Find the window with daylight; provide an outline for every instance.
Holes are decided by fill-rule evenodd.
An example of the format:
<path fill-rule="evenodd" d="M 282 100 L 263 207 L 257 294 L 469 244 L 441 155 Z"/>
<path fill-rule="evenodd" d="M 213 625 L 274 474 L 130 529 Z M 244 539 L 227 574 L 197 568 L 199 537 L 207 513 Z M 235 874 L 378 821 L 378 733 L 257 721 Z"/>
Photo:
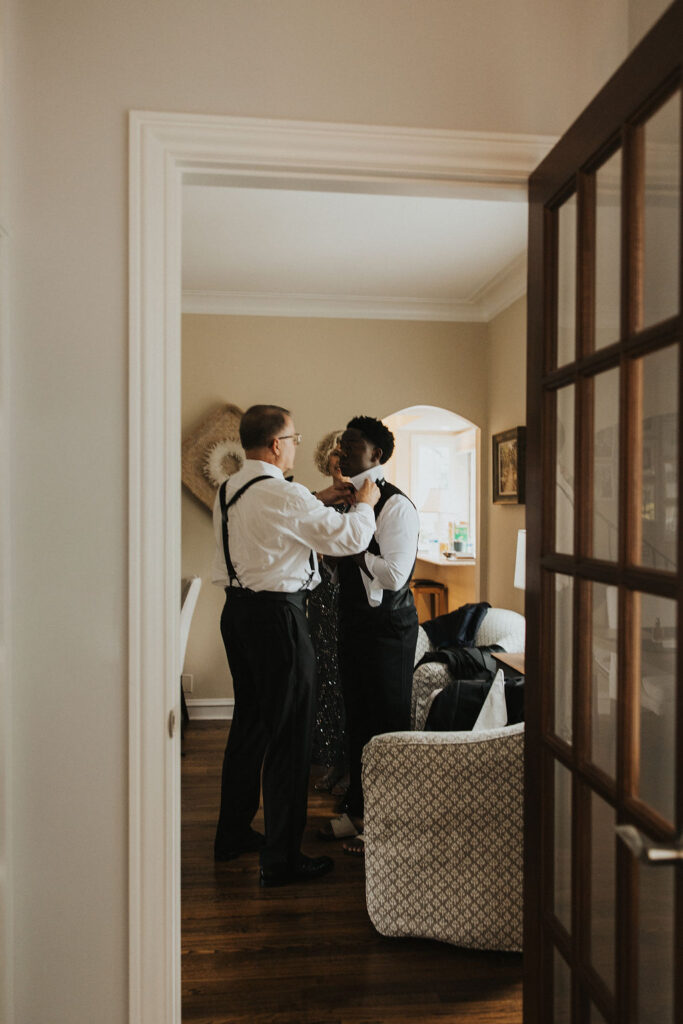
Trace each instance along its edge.
<path fill-rule="evenodd" d="M 420 516 L 419 552 L 434 555 L 447 551 L 476 558 L 478 533 L 477 526 L 478 497 L 477 493 L 479 436 L 480 429 L 454 412 L 426 405 L 409 407 L 383 419 L 396 437 L 395 453 L 386 466 L 386 476 L 410 496 L 417 508 Z"/>

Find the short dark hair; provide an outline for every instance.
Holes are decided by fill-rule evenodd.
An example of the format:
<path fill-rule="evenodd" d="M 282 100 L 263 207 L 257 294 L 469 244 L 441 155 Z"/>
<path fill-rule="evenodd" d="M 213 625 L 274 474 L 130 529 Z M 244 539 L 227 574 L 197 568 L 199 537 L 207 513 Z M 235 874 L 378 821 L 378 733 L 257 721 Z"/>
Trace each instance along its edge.
<path fill-rule="evenodd" d="M 285 424 L 286 417 L 290 416 L 289 410 L 275 405 L 253 405 L 242 416 L 239 429 L 241 445 L 247 451 L 253 449 L 267 447 L 283 428 Z"/>
<path fill-rule="evenodd" d="M 354 429 L 360 432 L 366 441 L 382 450 L 382 456 L 379 464 L 387 463 L 394 451 L 395 439 L 393 434 L 381 420 L 366 416 L 356 416 L 347 423 L 347 429 Z"/>

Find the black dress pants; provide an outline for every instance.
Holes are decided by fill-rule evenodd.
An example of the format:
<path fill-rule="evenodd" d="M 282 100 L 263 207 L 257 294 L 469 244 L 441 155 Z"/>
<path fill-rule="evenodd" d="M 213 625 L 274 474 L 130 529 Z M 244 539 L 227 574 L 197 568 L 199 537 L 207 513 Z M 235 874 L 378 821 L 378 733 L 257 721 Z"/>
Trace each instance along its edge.
<path fill-rule="evenodd" d="M 229 587 L 221 619 L 221 631 L 234 684 L 235 705 L 223 762 L 220 811 L 215 843 L 228 846 L 247 831 L 258 809 L 262 770 L 265 840 L 260 859 L 262 867 L 269 868 L 297 862 L 306 821 L 308 785 L 315 706 L 316 664 L 305 612 L 305 594 L 258 593 Z"/>
<path fill-rule="evenodd" d="M 362 747 L 374 736 L 381 733 L 408 730 L 410 726 L 411 689 L 419 622 L 413 601 L 397 609 L 364 607 L 342 608 L 340 614 L 340 666 L 345 703 L 349 738 L 350 782 L 347 798 L 349 814 L 363 817 L 363 796 L 361 776 Z"/>

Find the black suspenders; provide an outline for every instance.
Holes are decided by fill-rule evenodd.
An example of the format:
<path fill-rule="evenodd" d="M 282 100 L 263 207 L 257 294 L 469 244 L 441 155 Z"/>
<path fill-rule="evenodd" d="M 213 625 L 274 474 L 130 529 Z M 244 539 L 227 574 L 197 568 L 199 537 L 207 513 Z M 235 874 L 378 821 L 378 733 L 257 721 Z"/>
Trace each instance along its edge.
<path fill-rule="evenodd" d="M 274 479 L 269 474 L 263 474 L 251 479 L 234 494 L 230 501 L 226 503 L 227 478 L 221 485 L 219 489 L 219 496 L 221 512 L 223 547 L 229 580 L 229 586 L 232 587 L 233 581 L 237 580 L 239 587 L 243 587 L 236 573 L 229 551 L 228 518 L 228 510 L 252 485 L 262 480 Z M 301 589 L 306 591 L 315 571 L 315 565 L 313 551 L 311 550 L 309 558 L 309 575 Z"/>
<path fill-rule="evenodd" d="M 228 480 L 226 479 L 220 487 L 219 490 L 222 524 L 222 530 L 224 554 L 229 578 L 229 585 L 231 587 L 235 578 L 241 587 L 242 586 L 238 578 L 231 559 L 229 551 L 228 522 L 228 510 L 242 495 L 250 486 L 262 480 L 271 479 L 269 475 L 263 474 L 250 480 L 234 494 L 229 503 L 226 503 L 226 493 Z"/>

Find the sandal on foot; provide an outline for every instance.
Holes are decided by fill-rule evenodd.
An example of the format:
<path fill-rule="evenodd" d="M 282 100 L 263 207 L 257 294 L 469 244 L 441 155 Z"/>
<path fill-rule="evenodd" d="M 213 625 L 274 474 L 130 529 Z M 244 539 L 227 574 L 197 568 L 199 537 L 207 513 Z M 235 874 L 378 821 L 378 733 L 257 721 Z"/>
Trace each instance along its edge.
<path fill-rule="evenodd" d="M 330 820 L 322 827 L 317 831 L 318 838 L 326 840 L 334 840 L 357 836 L 358 830 L 351 820 L 348 814 L 343 814 L 338 817 Z"/>
<path fill-rule="evenodd" d="M 354 837 L 349 838 L 344 841 L 342 845 L 343 852 L 351 856 L 360 857 L 364 857 L 364 838 L 363 834 L 359 834 Z"/>

